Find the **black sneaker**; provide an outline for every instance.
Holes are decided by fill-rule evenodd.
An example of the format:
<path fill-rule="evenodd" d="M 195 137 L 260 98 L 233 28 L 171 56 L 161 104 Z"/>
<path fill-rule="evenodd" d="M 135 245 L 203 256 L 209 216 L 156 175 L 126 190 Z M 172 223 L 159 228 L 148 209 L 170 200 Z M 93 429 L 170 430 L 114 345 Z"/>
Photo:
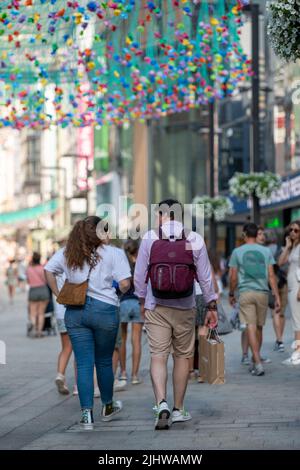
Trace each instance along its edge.
<path fill-rule="evenodd" d="M 282 342 L 276 341 L 274 347 L 274 351 L 284 352 L 285 350 L 284 344 Z"/>
<path fill-rule="evenodd" d="M 82 412 L 82 416 L 80 422 L 82 429 L 87 430 L 93 430 L 94 426 L 93 411 L 90 409 L 83 409 Z"/>
<path fill-rule="evenodd" d="M 117 400 L 118 401 L 114 401 L 110 404 L 104 405 L 101 412 L 102 420 L 103 421 L 108 422 L 106 421 L 111 421 L 113 417 L 114 416 L 121 411 L 123 406 L 121 401 Z"/>

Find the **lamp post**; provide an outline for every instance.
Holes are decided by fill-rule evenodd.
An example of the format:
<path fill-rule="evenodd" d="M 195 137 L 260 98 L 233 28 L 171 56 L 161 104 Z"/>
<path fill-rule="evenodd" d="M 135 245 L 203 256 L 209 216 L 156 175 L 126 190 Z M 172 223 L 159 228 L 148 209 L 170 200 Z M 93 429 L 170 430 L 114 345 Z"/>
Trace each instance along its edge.
<path fill-rule="evenodd" d="M 209 194 L 211 198 L 214 198 L 216 189 L 215 186 L 215 103 L 211 102 L 208 106 L 209 112 L 209 133 L 208 142 L 209 164 Z M 212 216 L 209 223 L 210 235 L 210 247 L 213 252 L 215 252 L 217 247 L 217 229 L 216 222 L 213 215 Z"/>
<path fill-rule="evenodd" d="M 259 86 L 260 82 L 259 63 L 259 12 L 260 14 L 259 4 L 254 1 L 243 9 L 251 13 L 252 31 L 251 47 L 252 51 L 252 69 L 253 73 L 252 80 L 251 126 L 251 141 L 250 164 L 251 172 L 259 172 L 261 168 L 260 159 L 260 129 L 259 106 L 259 99 L 260 91 Z M 259 199 L 254 193 L 252 196 L 252 219 L 254 223 L 259 224 L 260 220 L 260 210 Z"/>

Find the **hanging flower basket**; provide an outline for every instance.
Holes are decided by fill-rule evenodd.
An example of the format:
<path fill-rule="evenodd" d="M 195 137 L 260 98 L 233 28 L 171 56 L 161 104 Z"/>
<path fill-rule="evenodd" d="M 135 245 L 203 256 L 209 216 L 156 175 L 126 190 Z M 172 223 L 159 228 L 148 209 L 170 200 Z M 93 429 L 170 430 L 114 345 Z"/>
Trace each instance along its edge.
<path fill-rule="evenodd" d="M 300 58 L 300 0 L 273 0 L 268 3 L 269 18 L 268 27 L 268 34 L 273 48 L 275 52 L 279 57 L 288 61 L 295 61 Z"/>
<path fill-rule="evenodd" d="M 216 221 L 221 221 L 225 219 L 226 215 L 233 214 L 234 212 L 232 203 L 230 199 L 226 197 L 222 196 L 217 196 L 213 198 L 208 196 L 196 196 L 193 202 L 197 204 L 201 204 L 204 205 L 204 213 L 207 218 L 211 219 L 213 216 Z"/>
<path fill-rule="evenodd" d="M 277 175 L 270 172 L 265 172 L 263 173 L 253 173 L 247 174 L 241 173 L 237 173 L 230 179 L 229 184 L 230 192 L 232 196 L 235 196 L 241 199 L 246 199 L 255 194 L 259 199 L 263 199 L 271 197 L 272 192 L 280 188 L 281 182 L 281 178 Z"/>

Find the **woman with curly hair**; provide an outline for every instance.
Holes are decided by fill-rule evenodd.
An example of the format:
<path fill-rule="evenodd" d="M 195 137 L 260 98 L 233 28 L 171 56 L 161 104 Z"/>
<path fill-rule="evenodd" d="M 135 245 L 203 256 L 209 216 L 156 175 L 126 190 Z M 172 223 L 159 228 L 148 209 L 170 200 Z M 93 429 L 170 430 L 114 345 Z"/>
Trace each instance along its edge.
<path fill-rule="evenodd" d="M 125 255 L 119 250 L 112 246 L 105 244 L 97 233 L 101 218 L 94 216 L 90 216 L 85 219 L 76 223 L 69 236 L 66 247 L 58 251 L 49 261 L 45 267 L 46 276 L 53 293 L 57 296 L 59 292 L 56 281 L 56 276 L 64 273 L 69 282 L 79 284 L 88 280 L 88 287 L 85 305 L 81 307 L 67 306 L 65 316 L 65 324 L 72 343 L 78 370 L 77 383 L 82 414 L 80 423 L 85 430 L 93 429 L 93 401 L 94 393 L 93 372 L 95 364 L 103 406 L 101 415 L 103 421 L 110 421 L 115 414 L 121 411 L 123 404 L 119 401 L 113 401 L 113 386 L 114 378 L 112 366 L 112 357 L 119 325 L 118 300 L 115 290 L 112 286 L 114 279 L 118 282 L 121 292 L 125 292 L 129 289 L 131 274 L 129 264 Z"/>

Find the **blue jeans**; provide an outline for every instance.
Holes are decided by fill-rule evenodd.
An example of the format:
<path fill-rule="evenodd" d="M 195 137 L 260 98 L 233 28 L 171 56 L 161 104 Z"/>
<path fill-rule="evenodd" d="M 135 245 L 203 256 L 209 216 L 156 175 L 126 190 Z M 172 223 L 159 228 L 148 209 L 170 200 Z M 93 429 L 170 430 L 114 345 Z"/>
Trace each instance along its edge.
<path fill-rule="evenodd" d="M 94 390 L 93 375 L 94 367 L 96 365 L 97 379 L 101 394 L 101 400 L 104 405 L 111 403 L 113 398 L 113 387 L 114 377 L 112 367 L 112 357 L 115 345 L 119 323 L 119 316 L 118 307 L 95 299 L 88 296 L 84 307 L 67 307 L 65 315 L 65 322 L 68 333 L 70 337 L 77 365 L 77 383 L 80 402 L 82 410 L 83 408 L 93 409 Z"/>

